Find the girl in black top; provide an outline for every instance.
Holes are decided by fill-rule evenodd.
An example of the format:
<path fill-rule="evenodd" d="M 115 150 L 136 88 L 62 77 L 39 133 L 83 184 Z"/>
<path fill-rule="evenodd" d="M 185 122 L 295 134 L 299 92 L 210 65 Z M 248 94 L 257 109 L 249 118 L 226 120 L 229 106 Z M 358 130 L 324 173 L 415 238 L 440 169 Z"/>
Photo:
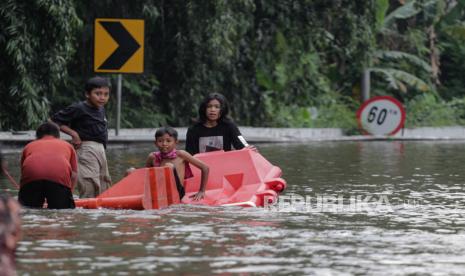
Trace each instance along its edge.
<path fill-rule="evenodd" d="M 242 136 L 238 128 L 234 122 L 227 117 L 229 110 L 228 102 L 224 96 L 218 93 L 211 93 L 201 103 L 198 110 L 199 118 L 199 122 L 189 128 L 186 137 L 186 151 L 192 154 L 218 150 L 230 151 L 234 146 L 234 149 L 240 149 L 247 147 L 255 150 L 255 146 L 250 146 Z"/>

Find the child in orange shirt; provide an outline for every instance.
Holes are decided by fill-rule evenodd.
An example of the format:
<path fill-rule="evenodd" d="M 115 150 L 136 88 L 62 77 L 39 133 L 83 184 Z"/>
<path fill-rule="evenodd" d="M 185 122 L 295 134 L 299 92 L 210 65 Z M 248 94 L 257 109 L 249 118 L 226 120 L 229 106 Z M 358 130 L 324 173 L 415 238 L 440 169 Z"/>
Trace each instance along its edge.
<path fill-rule="evenodd" d="M 72 194 L 72 190 L 76 183 L 77 177 L 77 156 L 73 147 L 67 142 L 59 139 L 59 127 L 50 121 L 39 126 L 36 132 L 37 139 L 26 145 L 22 153 L 21 162 L 21 176 L 20 189 L 18 195 L 18 200 L 23 206 L 35 208 L 42 208 L 46 198 L 49 209 L 76 208 Z"/>

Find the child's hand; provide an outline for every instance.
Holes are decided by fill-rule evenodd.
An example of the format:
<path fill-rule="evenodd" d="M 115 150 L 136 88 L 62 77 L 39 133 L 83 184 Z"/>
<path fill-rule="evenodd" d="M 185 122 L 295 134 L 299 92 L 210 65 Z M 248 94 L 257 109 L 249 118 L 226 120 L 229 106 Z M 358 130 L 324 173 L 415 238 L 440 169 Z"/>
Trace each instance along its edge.
<path fill-rule="evenodd" d="M 77 134 L 73 135 L 72 136 L 71 144 L 75 146 L 74 147 L 75 149 L 79 149 L 82 143 L 82 142 L 79 135 L 76 133 Z"/>
<path fill-rule="evenodd" d="M 127 176 L 132 173 L 137 169 L 133 167 L 129 167 L 131 168 L 127 169 L 124 176 Z"/>
<path fill-rule="evenodd" d="M 199 191 L 199 192 L 189 197 L 192 198 L 193 198 L 194 201 L 197 201 L 203 199 L 205 195 L 205 191 Z"/>

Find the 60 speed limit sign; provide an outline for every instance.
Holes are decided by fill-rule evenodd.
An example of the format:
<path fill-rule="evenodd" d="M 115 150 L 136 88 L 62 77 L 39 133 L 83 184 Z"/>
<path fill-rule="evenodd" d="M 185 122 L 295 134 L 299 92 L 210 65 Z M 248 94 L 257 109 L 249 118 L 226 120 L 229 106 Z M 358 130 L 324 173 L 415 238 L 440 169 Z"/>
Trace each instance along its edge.
<path fill-rule="evenodd" d="M 393 135 L 399 131 L 403 127 L 406 115 L 402 104 L 394 98 L 389 96 L 378 96 L 370 99 L 363 103 L 357 112 L 357 117 L 360 128 L 373 135 Z"/>

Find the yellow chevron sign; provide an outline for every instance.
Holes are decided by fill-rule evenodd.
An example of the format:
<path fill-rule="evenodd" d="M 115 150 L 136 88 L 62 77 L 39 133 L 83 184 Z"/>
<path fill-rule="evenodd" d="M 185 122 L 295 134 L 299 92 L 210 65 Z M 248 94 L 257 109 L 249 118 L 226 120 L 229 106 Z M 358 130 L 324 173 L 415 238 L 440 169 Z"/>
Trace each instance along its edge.
<path fill-rule="evenodd" d="M 121 73 L 143 73 L 144 69 L 144 20 L 134 19 L 119 19 L 99 18 L 95 20 L 94 29 L 94 72 Z"/>

